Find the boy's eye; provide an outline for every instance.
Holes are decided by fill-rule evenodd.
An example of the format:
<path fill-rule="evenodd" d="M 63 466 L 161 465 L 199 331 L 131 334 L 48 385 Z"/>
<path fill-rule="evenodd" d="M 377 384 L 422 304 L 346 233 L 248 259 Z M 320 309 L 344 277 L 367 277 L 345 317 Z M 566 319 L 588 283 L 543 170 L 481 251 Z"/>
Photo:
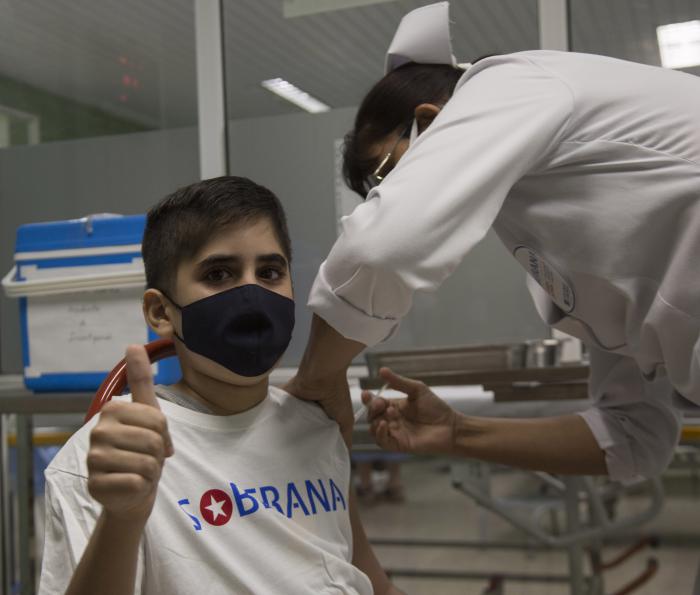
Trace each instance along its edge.
<path fill-rule="evenodd" d="M 265 267 L 259 271 L 258 275 L 262 278 L 268 281 L 276 281 L 281 280 L 284 276 L 284 271 L 279 268 L 275 267 Z"/>
<path fill-rule="evenodd" d="M 227 269 L 219 268 L 208 270 L 208 272 L 205 275 L 205 281 L 213 283 L 217 283 L 231 278 L 231 273 Z"/>

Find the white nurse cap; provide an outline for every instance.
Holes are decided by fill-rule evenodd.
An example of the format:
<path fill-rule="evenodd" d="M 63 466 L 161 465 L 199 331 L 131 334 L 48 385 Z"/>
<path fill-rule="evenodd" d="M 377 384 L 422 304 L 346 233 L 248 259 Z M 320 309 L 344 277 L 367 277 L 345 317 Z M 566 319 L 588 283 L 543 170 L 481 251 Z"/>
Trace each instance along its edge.
<path fill-rule="evenodd" d="M 466 70 L 472 64 L 458 64 L 452 50 L 449 23 L 449 2 L 445 1 L 428 5 L 415 9 L 404 16 L 397 29 L 386 55 L 385 74 L 409 62 L 424 64 L 445 64 Z"/>

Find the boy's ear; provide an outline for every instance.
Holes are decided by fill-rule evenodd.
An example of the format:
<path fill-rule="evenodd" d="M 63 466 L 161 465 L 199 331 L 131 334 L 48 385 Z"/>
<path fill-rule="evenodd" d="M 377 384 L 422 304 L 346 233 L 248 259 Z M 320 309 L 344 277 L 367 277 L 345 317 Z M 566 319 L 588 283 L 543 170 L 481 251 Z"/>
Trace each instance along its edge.
<path fill-rule="evenodd" d="M 145 320 L 151 329 L 161 338 L 172 338 L 174 331 L 173 324 L 169 312 L 172 312 L 173 308 L 163 294 L 159 291 L 155 289 L 149 289 L 144 293 L 143 300 L 143 311 Z"/>
<path fill-rule="evenodd" d="M 422 133 L 432 122 L 441 110 L 441 106 L 430 103 L 422 103 L 415 108 L 414 112 L 414 116 L 417 122 L 418 134 Z"/>

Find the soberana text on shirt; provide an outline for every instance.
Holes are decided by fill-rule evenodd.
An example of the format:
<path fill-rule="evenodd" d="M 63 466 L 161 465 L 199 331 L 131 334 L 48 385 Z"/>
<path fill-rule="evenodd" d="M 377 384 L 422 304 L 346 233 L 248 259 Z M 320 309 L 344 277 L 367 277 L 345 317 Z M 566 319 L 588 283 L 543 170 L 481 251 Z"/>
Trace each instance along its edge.
<path fill-rule="evenodd" d="M 290 519 L 296 514 L 306 516 L 334 512 L 340 509 L 347 511 L 346 501 L 341 490 L 333 480 L 329 479 L 306 480 L 297 482 L 291 481 L 281 488 L 271 485 L 247 488 L 233 482 L 229 482 L 230 494 L 226 491 L 216 488 L 206 490 L 197 501 L 192 502 L 189 498 L 181 498 L 177 503 L 180 508 L 189 518 L 195 531 L 201 531 L 203 527 L 202 518 L 208 525 L 219 526 L 227 524 L 234 515 L 234 505 L 237 516 L 241 518 L 258 514 L 280 514 Z"/>

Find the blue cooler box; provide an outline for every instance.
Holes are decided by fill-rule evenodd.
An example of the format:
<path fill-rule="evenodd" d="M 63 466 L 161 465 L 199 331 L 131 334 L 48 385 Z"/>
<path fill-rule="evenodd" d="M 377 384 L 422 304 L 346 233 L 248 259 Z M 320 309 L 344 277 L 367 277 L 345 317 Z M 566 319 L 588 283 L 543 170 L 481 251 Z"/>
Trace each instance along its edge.
<path fill-rule="evenodd" d="M 7 296 L 19 298 L 25 386 L 37 392 L 62 391 L 87 391 L 97 389 L 106 375 L 124 355 L 125 347 L 131 343 L 144 343 L 158 338 L 143 321 L 142 300 L 145 282 L 141 245 L 146 216 L 95 215 L 76 220 L 20 225 L 17 234 L 14 267 L 2 281 Z M 173 384 L 181 377 L 177 358 L 169 358 L 154 364 L 155 383 Z"/>

